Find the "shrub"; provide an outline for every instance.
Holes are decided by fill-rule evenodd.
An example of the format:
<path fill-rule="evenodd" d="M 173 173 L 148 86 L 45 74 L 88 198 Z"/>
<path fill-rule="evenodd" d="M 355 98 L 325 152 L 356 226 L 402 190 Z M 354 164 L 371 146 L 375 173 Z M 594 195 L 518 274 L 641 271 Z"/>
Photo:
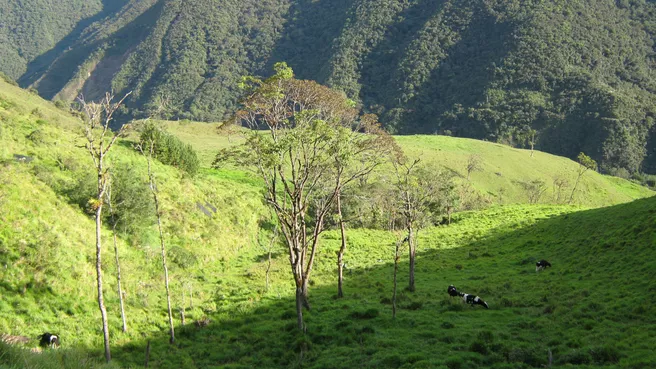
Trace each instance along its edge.
<path fill-rule="evenodd" d="M 196 153 L 190 145 L 184 143 L 176 137 L 165 131 L 153 123 L 149 123 L 141 130 L 140 141 L 143 146 L 144 151 L 148 150 L 151 141 L 153 145 L 154 157 L 164 164 L 173 166 L 185 171 L 192 176 L 196 174 L 199 168 L 199 160 Z"/>
<path fill-rule="evenodd" d="M 617 363 L 623 356 L 621 351 L 617 348 L 613 346 L 604 346 L 591 349 L 590 352 L 593 361 L 598 364 Z"/>
<path fill-rule="evenodd" d="M 574 365 L 588 364 L 592 361 L 589 353 L 579 350 L 572 350 L 572 351 L 561 356 L 557 362 L 560 364 L 576 364 Z"/>
<path fill-rule="evenodd" d="M 488 349 L 485 343 L 477 340 L 473 342 L 470 346 L 470 351 L 479 353 L 483 355 L 485 355 L 488 353 Z"/>
<path fill-rule="evenodd" d="M 63 100 L 56 100 L 54 103 L 54 104 L 57 108 L 65 111 L 69 111 L 70 109 L 70 103 L 67 102 Z"/>
<path fill-rule="evenodd" d="M 111 217 L 109 212 L 104 212 L 108 219 L 110 225 L 116 224 L 121 231 L 136 234 L 142 227 L 150 225 L 154 223 L 154 202 L 144 178 L 129 164 L 122 164 L 116 166 L 111 173 L 112 189 L 111 187 L 113 218 Z"/>
<path fill-rule="evenodd" d="M 455 328 L 455 325 L 452 323 L 448 321 L 445 321 L 441 323 L 441 328 L 446 329 L 450 329 Z"/>
<path fill-rule="evenodd" d="M 356 311 L 352 313 L 351 312 L 351 317 L 355 319 L 359 319 L 364 320 L 371 319 L 375 318 L 379 316 L 379 310 L 373 308 L 367 310 L 363 312 Z"/>
<path fill-rule="evenodd" d="M 42 130 L 39 129 L 32 131 L 27 137 L 27 139 L 38 145 L 44 144 L 46 141 L 46 135 Z"/>
<path fill-rule="evenodd" d="M 168 252 L 171 258 L 172 262 L 179 266 L 180 268 L 185 269 L 194 266 L 197 262 L 197 256 L 193 253 L 181 247 L 177 246 L 173 246 Z"/>
<path fill-rule="evenodd" d="M 397 354 L 391 354 L 382 359 L 381 364 L 385 367 L 393 368 L 397 368 L 401 366 L 402 362 L 402 361 L 401 357 Z"/>
<path fill-rule="evenodd" d="M 446 366 L 450 369 L 459 369 L 463 367 L 463 360 L 459 357 L 453 356 L 448 358 L 445 362 Z"/>

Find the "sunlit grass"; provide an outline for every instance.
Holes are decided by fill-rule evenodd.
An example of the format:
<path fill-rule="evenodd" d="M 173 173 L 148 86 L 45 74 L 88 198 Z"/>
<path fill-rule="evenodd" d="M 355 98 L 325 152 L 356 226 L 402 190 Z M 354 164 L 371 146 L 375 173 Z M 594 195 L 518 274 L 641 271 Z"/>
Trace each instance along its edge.
<path fill-rule="evenodd" d="M 297 333 L 287 250 L 280 244 L 274 255 L 269 291 L 264 288 L 265 252 L 256 241 L 257 221 L 269 215 L 262 204 L 259 181 L 251 172 L 234 169 L 204 169 L 192 179 L 175 169 L 155 162 L 164 213 L 163 219 L 170 264 L 177 339 L 172 347 L 166 337 L 167 323 L 157 231 L 152 226 L 119 238 L 129 331 L 121 333 L 110 231 L 104 230 L 105 299 L 108 307 L 114 362 L 110 367 L 143 367 L 147 341 L 151 341 L 151 368 L 463 368 L 539 368 L 547 365 L 548 351 L 552 351 L 555 367 L 594 367 L 651 368 L 654 361 L 656 310 L 648 297 L 655 291 L 656 199 L 652 198 L 607 208 L 580 211 L 581 206 L 506 204 L 524 201 L 514 181 L 549 177 L 561 170 L 574 174 L 576 163 L 537 151 L 532 159 L 527 151 L 479 141 L 435 136 L 397 137 L 411 155 L 419 155 L 428 163 L 444 163 L 464 177 L 464 164 L 472 152 L 484 158 L 484 171 L 472 173 L 472 185 L 495 199 L 497 187 L 508 186 L 502 203 L 481 211 L 455 214 L 453 225 L 420 230 L 416 293 L 400 290 L 398 319 L 392 321 L 390 305 L 393 247 L 400 234 L 377 230 L 349 230 L 345 298 L 336 300 L 336 254 L 340 233 L 331 229 L 322 238 L 310 292 L 312 311 L 306 312 L 307 334 Z M 0 332 L 30 337 L 34 348 L 37 335 L 47 331 L 61 334 L 63 349 L 40 356 L 0 345 L 0 368 L 84 368 L 100 365 L 102 342 L 95 294 L 94 221 L 68 199 L 67 192 L 91 163 L 77 136 L 79 122 L 55 109 L 51 104 L 0 82 L 0 125 Z M 646 196 L 651 192 L 619 179 L 588 173 L 581 194 L 585 206 L 602 206 Z M 195 122 L 169 128 L 196 146 L 207 166 L 217 148 L 231 144 L 222 132 L 200 139 L 206 128 Z M 112 164 L 124 163 L 145 173 L 145 160 L 136 153 L 128 139 L 114 148 Z M 450 283 L 489 302 L 490 310 L 465 306 L 445 293 Z M 542 257 L 552 262 L 553 268 L 535 274 L 534 262 Z M 403 257 L 399 279 L 401 290 L 407 282 L 407 260 Z M 30 155 L 34 160 L 28 164 L 14 161 L 13 154 Z M 192 322 L 207 316 L 210 326 L 198 329 Z M 178 311 L 185 306 L 186 326 L 182 326 Z M 28 137 L 38 129 L 43 134 Z"/>

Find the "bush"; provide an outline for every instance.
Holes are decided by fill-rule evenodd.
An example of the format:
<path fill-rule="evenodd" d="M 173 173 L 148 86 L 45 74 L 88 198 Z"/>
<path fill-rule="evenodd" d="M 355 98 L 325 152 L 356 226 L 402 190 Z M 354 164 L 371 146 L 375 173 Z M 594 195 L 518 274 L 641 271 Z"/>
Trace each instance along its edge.
<path fill-rule="evenodd" d="M 63 100 L 56 100 L 54 103 L 54 104 L 57 108 L 65 111 L 69 111 L 70 109 L 70 103 L 67 102 Z"/>
<path fill-rule="evenodd" d="M 27 137 L 29 140 L 38 145 L 44 144 L 46 141 L 46 135 L 42 130 L 39 129 L 32 131 Z"/>
<path fill-rule="evenodd" d="M 144 151 L 148 150 L 151 142 L 153 145 L 154 157 L 162 163 L 176 167 L 184 171 L 193 176 L 197 173 L 200 164 L 196 153 L 190 145 L 184 143 L 176 137 L 168 133 L 153 123 L 148 123 L 142 130 L 140 137 L 140 141 L 143 146 Z"/>
<path fill-rule="evenodd" d="M 154 222 L 154 202 L 145 180 L 130 164 L 117 165 L 111 172 L 111 176 L 112 186 L 111 190 L 112 200 L 112 209 L 115 217 L 112 219 L 109 211 L 103 213 L 109 218 L 108 219 L 110 225 L 116 224 L 121 231 L 136 234 L 142 227 L 150 225 Z"/>
<path fill-rule="evenodd" d="M 598 364 L 617 363 L 623 356 L 621 351 L 617 348 L 613 346 L 604 346 L 591 349 L 590 352 L 593 361 Z"/>
<path fill-rule="evenodd" d="M 371 308 L 363 312 L 356 311 L 352 313 L 351 312 L 351 317 L 355 319 L 359 319 L 364 320 L 371 319 L 375 318 L 379 316 L 379 310 Z"/>
<path fill-rule="evenodd" d="M 587 364 L 591 363 L 591 357 L 589 353 L 579 350 L 572 350 L 572 351 L 563 355 L 557 360 L 558 364 L 567 364 L 567 363 L 576 365 Z"/>

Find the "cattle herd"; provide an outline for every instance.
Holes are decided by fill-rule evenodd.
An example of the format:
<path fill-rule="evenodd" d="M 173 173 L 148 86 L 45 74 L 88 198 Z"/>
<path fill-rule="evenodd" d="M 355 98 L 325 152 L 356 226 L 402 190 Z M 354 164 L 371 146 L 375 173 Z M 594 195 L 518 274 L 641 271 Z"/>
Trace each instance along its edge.
<path fill-rule="evenodd" d="M 447 289 L 448 294 L 452 297 L 461 297 L 464 303 L 469 304 L 473 307 L 475 305 L 480 305 L 487 309 L 490 307 L 488 305 L 483 299 L 478 296 L 458 291 L 454 285 L 450 285 Z M 60 345 L 60 340 L 59 335 L 47 332 L 37 337 L 39 341 L 39 346 L 42 348 L 58 348 Z M 0 334 L 0 341 L 9 344 L 18 344 L 25 345 L 29 343 L 30 339 L 24 336 L 16 336 L 5 334 Z M 544 259 L 536 262 L 536 273 L 548 267 L 552 267 L 550 263 Z M 34 352 L 39 352 L 41 349 L 33 349 Z"/>
<path fill-rule="evenodd" d="M 480 305 L 488 309 L 489 307 L 487 303 L 478 296 L 461 292 L 460 293 L 454 285 L 450 285 L 447 289 L 447 293 L 452 297 L 460 297 L 463 299 L 463 303 L 469 304 L 473 306 L 476 305 Z M 551 263 L 543 259 L 536 263 L 536 273 L 548 267 L 551 267 Z"/>

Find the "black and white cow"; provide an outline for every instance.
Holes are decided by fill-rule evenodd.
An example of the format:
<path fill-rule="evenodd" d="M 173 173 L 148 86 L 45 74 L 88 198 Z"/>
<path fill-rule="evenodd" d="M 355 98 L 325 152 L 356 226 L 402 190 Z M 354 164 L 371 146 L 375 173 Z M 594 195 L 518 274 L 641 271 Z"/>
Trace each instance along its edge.
<path fill-rule="evenodd" d="M 44 348 L 56 348 L 60 346 L 59 338 L 58 335 L 52 334 L 47 332 L 37 337 L 40 339 L 39 345 Z"/>
<path fill-rule="evenodd" d="M 536 263 L 536 273 L 548 267 L 551 267 L 551 263 L 543 259 L 537 262 Z"/>
<path fill-rule="evenodd" d="M 452 297 L 456 297 L 458 296 L 458 292 L 455 286 L 454 285 L 450 285 L 447 290 L 448 294 Z"/>
<path fill-rule="evenodd" d="M 487 310 L 489 308 L 488 304 L 479 297 L 474 295 L 473 295 L 460 292 L 457 294 L 462 298 L 465 303 L 473 305 L 477 305 L 476 304 L 484 306 Z"/>

